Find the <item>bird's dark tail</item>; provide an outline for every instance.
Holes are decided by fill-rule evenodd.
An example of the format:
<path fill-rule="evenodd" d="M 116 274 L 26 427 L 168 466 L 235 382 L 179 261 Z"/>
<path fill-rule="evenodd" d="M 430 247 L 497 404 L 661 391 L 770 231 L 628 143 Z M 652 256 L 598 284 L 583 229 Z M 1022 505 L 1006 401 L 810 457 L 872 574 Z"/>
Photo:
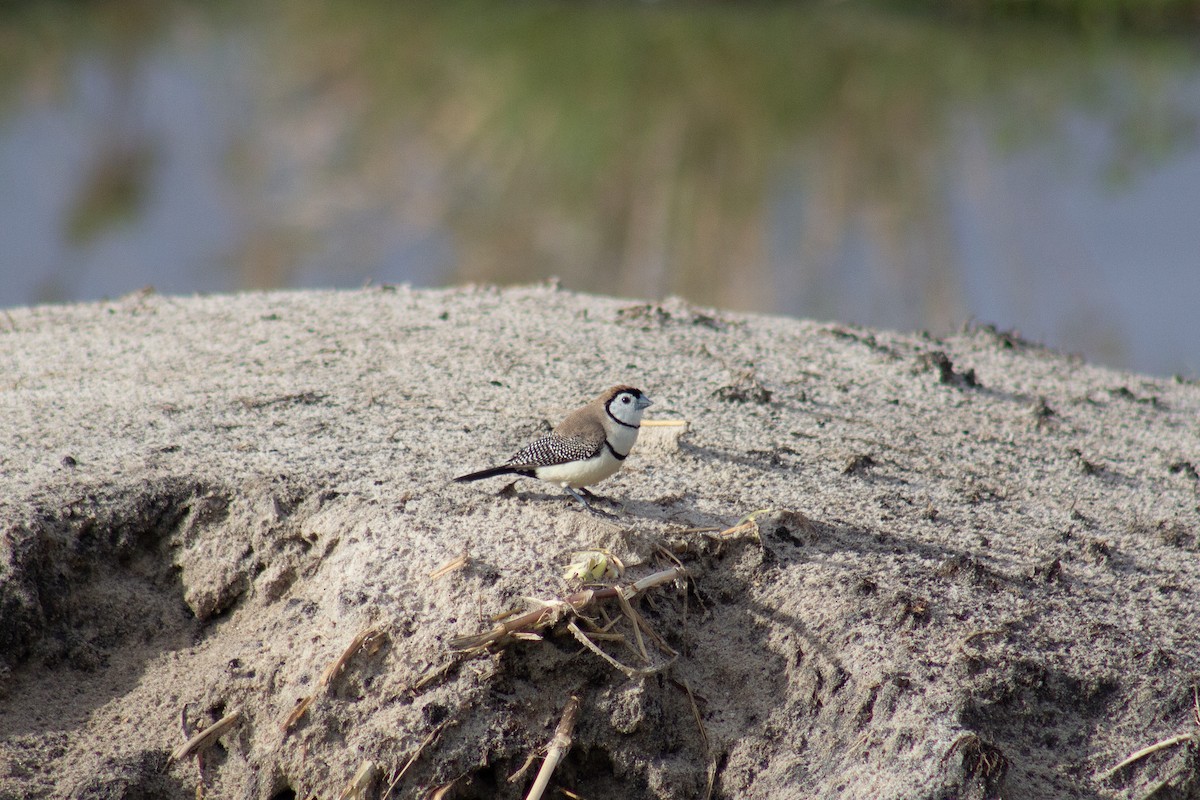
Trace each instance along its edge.
<path fill-rule="evenodd" d="M 527 468 L 514 467 L 508 466 L 499 466 L 467 474 L 454 478 L 454 482 L 471 482 L 497 476 L 510 474 L 524 476 L 533 476 L 533 471 Z"/>

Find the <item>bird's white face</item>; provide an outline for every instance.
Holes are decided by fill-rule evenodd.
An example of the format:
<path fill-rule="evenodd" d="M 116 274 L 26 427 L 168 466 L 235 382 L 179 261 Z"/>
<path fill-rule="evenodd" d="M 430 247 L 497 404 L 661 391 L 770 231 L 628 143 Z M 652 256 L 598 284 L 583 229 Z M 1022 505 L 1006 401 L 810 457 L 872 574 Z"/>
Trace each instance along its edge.
<path fill-rule="evenodd" d="M 639 391 L 620 391 L 608 403 L 608 409 L 610 414 L 619 421 L 627 425 L 634 426 L 640 425 L 644 410 L 653 402 Z"/>

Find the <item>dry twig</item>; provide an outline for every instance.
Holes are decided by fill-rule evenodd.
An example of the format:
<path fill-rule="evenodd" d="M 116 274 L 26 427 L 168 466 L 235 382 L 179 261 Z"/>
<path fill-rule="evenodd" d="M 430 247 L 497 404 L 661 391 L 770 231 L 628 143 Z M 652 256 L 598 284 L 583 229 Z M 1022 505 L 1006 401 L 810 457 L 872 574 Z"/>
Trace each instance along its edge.
<path fill-rule="evenodd" d="M 679 655 L 679 651 L 677 651 L 668 644 L 646 620 L 642 614 L 634 609 L 635 615 L 632 619 L 641 629 L 652 642 L 663 652 L 672 657 Z M 684 623 L 686 626 L 686 612 L 687 602 L 685 593 L 684 598 Z"/>
<path fill-rule="evenodd" d="M 973 631 L 963 638 L 959 644 L 959 651 L 965 653 L 967 648 L 971 643 L 973 639 L 979 638 L 985 636 L 1004 636 L 1007 632 L 1001 628 L 993 629 L 979 629 Z"/>
<path fill-rule="evenodd" d="M 173 763 L 208 748 L 227 730 L 241 719 L 241 709 L 236 709 L 193 736 L 187 742 L 173 750 L 169 758 Z"/>
<path fill-rule="evenodd" d="M 650 664 L 651 660 L 646 649 L 643 639 L 640 625 L 641 621 L 640 616 L 623 593 L 618 593 L 616 598 L 626 616 L 633 625 L 633 630 L 638 652 L 645 663 Z"/>
<path fill-rule="evenodd" d="M 182 708 L 180 714 L 180 719 L 182 731 L 185 741 L 190 740 L 194 733 L 188 719 L 188 710 L 191 704 L 186 702 Z M 204 758 L 203 753 L 198 753 L 196 759 L 196 764 L 200 782 L 196 788 L 197 800 L 203 797 L 204 771 Z"/>
<path fill-rule="evenodd" d="M 414 692 L 418 692 L 430 684 L 441 679 L 448 673 L 458 664 L 458 660 L 451 660 L 433 670 L 427 672 L 411 687 Z"/>
<path fill-rule="evenodd" d="M 289 732 L 299 721 L 304 715 L 315 699 L 316 695 L 310 694 L 300 699 L 286 718 L 282 726 L 285 733 Z"/>
<path fill-rule="evenodd" d="M 442 731 L 449 724 L 450 720 L 445 720 L 434 728 L 426 737 L 417 748 L 405 764 L 395 775 L 389 783 L 387 790 L 383 795 L 384 798 L 390 797 L 393 791 L 422 753 L 436 738 Z M 449 785 L 453 785 L 452 781 Z"/>
<path fill-rule="evenodd" d="M 742 534 L 752 532 L 757 536 L 759 532 L 759 527 L 757 523 L 754 519 L 747 519 L 729 528 L 721 530 L 717 535 L 721 538 L 732 538 Z"/>
<path fill-rule="evenodd" d="M 643 677 L 659 673 L 673 664 L 677 657 L 672 657 L 666 662 L 657 666 L 645 668 L 638 668 L 630 667 L 620 662 L 600 649 L 573 621 L 568 621 L 567 627 L 574 637 L 589 650 L 630 678 Z"/>
<path fill-rule="evenodd" d="M 555 768 L 571 745 L 573 732 L 580 709 L 580 701 L 578 696 L 572 695 L 568 701 L 550 744 L 546 757 L 525 800 L 540 800 Z"/>
<path fill-rule="evenodd" d="M 1158 751 L 1192 740 L 1200 741 L 1200 691 L 1194 684 L 1193 689 L 1193 719 L 1196 729 L 1190 732 L 1172 736 L 1138 750 L 1116 765 L 1103 773 L 1097 776 L 1098 780 L 1106 780 L 1114 775 L 1122 769 Z"/>
<path fill-rule="evenodd" d="M 368 656 L 375 654 L 382 645 L 384 632 L 382 626 L 374 625 L 359 632 L 336 660 L 327 667 L 322 674 L 319 683 L 320 688 L 324 689 L 329 687 L 335 678 L 343 672 L 351 659 L 360 649 L 365 650 Z"/>
<path fill-rule="evenodd" d="M 1170 737 L 1136 751 L 1115 766 L 1098 776 L 1100 780 L 1105 780 L 1111 777 L 1124 768 L 1160 750 L 1192 740 L 1196 736 L 1195 731 Z"/>
<path fill-rule="evenodd" d="M 537 756 L 536 752 L 531 752 L 519 769 L 507 778 L 507 782 L 511 783 L 515 783 L 519 781 L 533 764 Z"/>
<path fill-rule="evenodd" d="M 337 800 L 348 800 L 360 798 L 366 791 L 374 780 L 378 772 L 378 768 L 373 761 L 367 760 L 360 767 L 339 796 Z"/>
<path fill-rule="evenodd" d="M 572 593 L 563 598 L 549 601 L 538 601 L 540 607 L 524 614 L 500 623 L 485 633 L 455 638 L 450 641 L 449 646 L 458 652 L 474 652 L 511 638 L 520 633 L 529 633 L 552 626 L 566 617 L 580 614 L 598 601 L 615 598 L 619 594 L 628 600 L 651 588 L 670 583 L 686 575 L 686 571 L 680 566 L 652 574 L 627 586 L 614 586 L 597 589 L 587 589 Z"/>
<path fill-rule="evenodd" d="M 706 791 L 705 789 L 704 800 L 711 800 L 715 783 L 715 779 L 718 767 L 718 760 L 715 756 L 709 763 L 707 770 Z"/>
<path fill-rule="evenodd" d="M 709 750 L 709 738 L 697 702 L 688 682 L 684 679 L 675 682 L 683 688 L 689 700 L 690 704 L 700 735 L 706 754 Z"/>
<path fill-rule="evenodd" d="M 337 676 L 344 671 L 352 657 L 362 649 L 368 656 L 375 655 L 382 645 L 385 632 L 382 626 L 372 625 L 360 631 L 338 657 L 322 673 L 317 684 L 318 691 L 301 699 L 285 719 L 282 728 L 286 735 L 299 722 L 320 692 L 327 691 Z"/>
<path fill-rule="evenodd" d="M 468 552 L 464 549 L 463 553 L 457 557 L 446 562 L 429 574 L 429 580 L 436 580 L 445 575 L 462 568 L 470 563 L 470 557 Z"/>

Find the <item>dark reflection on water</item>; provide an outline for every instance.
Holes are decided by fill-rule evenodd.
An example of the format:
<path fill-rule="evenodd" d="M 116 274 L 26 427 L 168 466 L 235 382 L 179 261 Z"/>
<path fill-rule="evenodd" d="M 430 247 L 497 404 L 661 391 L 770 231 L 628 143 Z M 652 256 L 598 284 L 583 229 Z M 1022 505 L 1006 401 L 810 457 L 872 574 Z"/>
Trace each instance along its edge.
<path fill-rule="evenodd" d="M 1200 141 L 1200 65 L 1187 44 L 1168 39 L 1099 39 L 1015 26 L 990 31 L 854 9 L 731 4 L 691 6 L 547 3 L 337 4 L 326 1 L 217 6 L 163 3 L 21 5 L 0 15 L 0 306 L 116 296 L 148 285 L 172 294 L 283 286 L 355 286 L 369 280 L 434 286 L 465 281 L 528 282 L 556 274 L 570 288 L 633 296 L 682 295 L 700 303 L 943 333 L 974 317 L 1107 364 L 1160 374 L 1200 372 Z"/>

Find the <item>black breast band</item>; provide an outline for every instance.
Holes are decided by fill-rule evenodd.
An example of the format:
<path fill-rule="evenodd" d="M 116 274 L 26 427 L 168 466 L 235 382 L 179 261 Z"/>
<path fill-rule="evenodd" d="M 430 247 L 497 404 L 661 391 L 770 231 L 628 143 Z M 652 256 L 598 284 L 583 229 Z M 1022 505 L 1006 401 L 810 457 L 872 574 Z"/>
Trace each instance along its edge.
<path fill-rule="evenodd" d="M 617 451 L 606 438 L 604 444 L 612 455 L 618 460 L 623 461 L 627 458 L 628 454 L 622 454 Z"/>

